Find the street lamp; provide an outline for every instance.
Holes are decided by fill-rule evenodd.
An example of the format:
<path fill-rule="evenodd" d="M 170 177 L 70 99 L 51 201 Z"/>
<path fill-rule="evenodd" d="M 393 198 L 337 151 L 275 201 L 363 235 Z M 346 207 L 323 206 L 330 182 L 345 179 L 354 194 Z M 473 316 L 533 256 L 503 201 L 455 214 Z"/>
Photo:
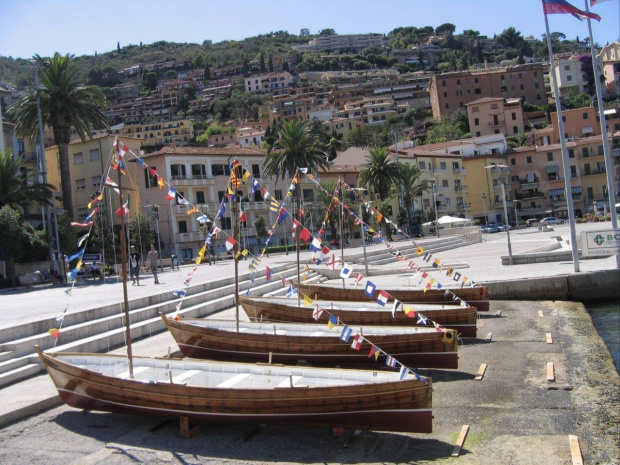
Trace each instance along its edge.
<path fill-rule="evenodd" d="M 486 195 L 487 194 L 483 193 L 481 195 L 483 203 L 484 214 L 485 220 L 485 225 L 488 224 L 488 219 L 486 211 Z"/>

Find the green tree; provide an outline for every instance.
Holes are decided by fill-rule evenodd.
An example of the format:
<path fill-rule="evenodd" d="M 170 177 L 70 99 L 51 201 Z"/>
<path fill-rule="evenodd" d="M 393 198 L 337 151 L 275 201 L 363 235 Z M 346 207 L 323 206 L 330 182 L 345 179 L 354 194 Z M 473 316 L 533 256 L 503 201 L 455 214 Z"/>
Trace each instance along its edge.
<path fill-rule="evenodd" d="M 262 239 L 267 236 L 268 233 L 266 225 L 266 218 L 262 215 L 257 215 L 254 221 L 255 234 L 257 236 L 259 248 L 262 250 L 264 243 L 262 243 Z"/>
<path fill-rule="evenodd" d="M 143 73 L 142 86 L 144 88 L 150 90 L 155 90 L 157 86 L 158 78 L 157 74 L 154 72 Z"/>
<path fill-rule="evenodd" d="M 288 61 L 284 61 L 286 62 L 283 62 L 282 67 L 283 71 L 288 72 L 289 72 L 289 65 Z"/>
<path fill-rule="evenodd" d="M 262 50 L 260 54 L 260 60 L 259 58 L 260 64 L 260 72 L 262 73 L 266 72 L 266 68 L 265 61 L 264 53 Z"/>
<path fill-rule="evenodd" d="M 51 184 L 34 183 L 31 176 L 32 170 L 26 168 L 24 164 L 24 160 L 20 157 L 13 159 L 10 150 L 0 154 L 0 207 L 7 205 L 24 213 L 28 207 L 47 205 L 51 205 L 52 192 L 54 188 Z"/>
<path fill-rule="evenodd" d="M 0 243 L 0 259 L 8 263 L 8 275 L 14 279 L 15 275 L 15 258 L 21 247 L 22 237 L 22 227 L 23 225 L 20 213 L 9 205 L 5 205 L 0 210 L 0 235 L 4 238 Z M 13 280 L 13 285 L 15 288 L 15 283 Z"/>
<path fill-rule="evenodd" d="M 412 213 L 412 207 L 417 196 L 428 190 L 429 188 L 427 181 L 420 179 L 422 175 L 422 171 L 416 166 L 408 163 L 401 164 L 401 175 L 400 184 L 398 190 L 402 189 L 402 196 L 405 209 L 408 229 L 411 225 Z M 398 192 L 399 196 L 401 193 Z"/>
<path fill-rule="evenodd" d="M 156 242 L 156 234 L 147 215 L 140 213 L 129 221 L 129 231 L 130 243 L 135 246 L 142 256 L 148 251 L 149 245 Z"/>
<path fill-rule="evenodd" d="M 465 137 L 469 131 L 467 116 L 462 110 L 458 110 L 452 114 L 442 117 L 440 121 L 428 129 L 425 142 L 426 144 L 430 144 L 450 141 Z"/>
<path fill-rule="evenodd" d="M 210 65 L 207 61 L 204 67 L 204 71 L 203 80 L 206 81 L 211 79 Z"/>
<path fill-rule="evenodd" d="M 375 145 L 375 134 L 370 126 L 371 125 L 362 125 L 352 130 L 346 137 L 346 142 L 347 146 L 352 147 L 369 147 Z"/>
<path fill-rule="evenodd" d="M 269 72 L 273 72 L 274 70 L 274 68 L 272 55 L 271 52 L 268 56 L 268 66 Z"/>
<path fill-rule="evenodd" d="M 366 158 L 367 162 L 364 168 L 357 174 L 357 179 L 361 187 L 371 190 L 378 194 L 381 200 L 385 200 L 388 198 L 391 186 L 400 179 L 401 173 L 401 164 L 395 162 L 390 153 L 388 148 L 384 147 L 380 147 L 370 150 Z"/>
<path fill-rule="evenodd" d="M 448 33 L 454 33 L 456 29 L 455 25 L 451 23 L 443 23 L 435 29 L 435 33 L 438 35 L 444 35 Z"/>
<path fill-rule="evenodd" d="M 54 142 L 58 146 L 63 205 L 67 211 L 70 219 L 74 221 L 74 212 L 72 198 L 72 187 L 68 151 L 72 130 L 76 132 L 82 141 L 92 137 L 91 128 L 107 128 L 107 120 L 102 111 L 107 105 L 107 100 L 99 88 L 91 86 L 82 86 L 79 77 L 80 72 L 69 54 L 63 56 L 56 53 L 47 61 L 37 55 L 35 59 L 42 68 L 41 79 L 42 88 L 38 91 L 43 124 L 51 127 L 54 135 Z M 9 110 L 16 120 L 18 133 L 27 134 L 38 140 L 37 109 L 37 92 L 33 92 L 19 99 Z"/>

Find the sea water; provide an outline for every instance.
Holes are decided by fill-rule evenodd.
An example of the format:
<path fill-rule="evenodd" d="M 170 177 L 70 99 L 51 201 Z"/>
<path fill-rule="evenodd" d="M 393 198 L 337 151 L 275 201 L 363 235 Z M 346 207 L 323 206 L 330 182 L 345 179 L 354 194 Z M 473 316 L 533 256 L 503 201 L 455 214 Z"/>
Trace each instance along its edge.
<path fill-rule="evenodd" d="M 620 304 L 617 302 L 607 302 L 605 303 L 587 304 L 586 307 L 592 318 L 595 327 L 607 346 L 615 362 L 616 369 L 620 372 Z"/>

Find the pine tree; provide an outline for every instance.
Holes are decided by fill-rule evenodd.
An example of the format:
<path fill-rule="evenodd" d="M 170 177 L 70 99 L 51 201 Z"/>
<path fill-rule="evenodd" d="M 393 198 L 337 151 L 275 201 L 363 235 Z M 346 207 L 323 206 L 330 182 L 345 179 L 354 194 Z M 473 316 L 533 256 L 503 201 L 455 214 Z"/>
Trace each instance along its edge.
<path fill-rule="evenodd" d="M 211 79 L 210 69 L 210 65 L 208 62 L 205 64 L 204 71 L 203 80 L 206 81 Z"/>
<path fill-rule="evenodd" d="M 272 56 L 273 55 L 269 54 L 268 59 L 268 63 L 269 71 L 272 72 L 274 71 L 273 61 Z"/>
<path fill-rule="evenodd" d="M 262 73 L 266 72 L 266 70 L 264 52 L 261 51 L 260 58 L 260 72 Z"/>
<path fill-rule="evenodd" d="M 288 62 L 284 61 L 282 67 L 283 71 L 289 72 L 289 66 Z"/>
<path fill-rule="evenodd" d="M 120 42 L 121 41 L 117 42 L 117 51 L 120 51 L 121 50 L 120 46 Z"/>

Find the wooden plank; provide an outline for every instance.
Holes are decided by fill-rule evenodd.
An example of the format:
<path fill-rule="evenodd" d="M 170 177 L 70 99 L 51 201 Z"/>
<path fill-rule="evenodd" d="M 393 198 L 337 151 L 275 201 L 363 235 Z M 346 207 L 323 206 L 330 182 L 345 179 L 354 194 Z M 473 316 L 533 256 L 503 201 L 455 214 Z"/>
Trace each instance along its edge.
<path fill-rule="evenodd" d="M 475 380 L 482 380 L 483 377 L 485 373 L 487 366 L 487 364 L 481 364 L 480 368 L 479 369 L 475 378 Z"/>
<path fill-rule="evenodd" d="M 501 317 L 502 315 L 502 310 L 498 310 L 496 313 L 496 317 L 497 316 Z"/>
<path fill-rule="evenodd" d="M 548 362 L 547 365 L 547 381 L 551 382 L 555 382 L 554 364 L 552 362 Z"/>
<path fill-rule="evenodd" d="M 540 310 L 538 311 L 538 315 L 540 318 L 544 317 L 544 314 L 542 310 Z"/>
<path fill-rule="evenodd" d="M 574 435 L 569 435 L 569 441 L 572 459 L 572 465 L 583 465 L 582 453 L 580 449 L 579 438 Z"/>
<path fill-rule="evenodd" d="M 493 333 L 491 332 L 489 332 L 486 337 L 485 341 L 487 342 L 491 342 L 492 341 Z"/>
<path fill-rule="evenodd" d="M 456 442 L 455 447 L 451 455 L 453 457 L 458 457 L 461 451 L 468 433 L 469 429 L 469 425 L 463 425 L 463 426 L 458 437 Z"/>
<path fill-rule="evenodd" d="M 553 340 L 552 335 L 551 333 L 546 333 L 546 343 L 549 344 L 553 344 Z"/>

